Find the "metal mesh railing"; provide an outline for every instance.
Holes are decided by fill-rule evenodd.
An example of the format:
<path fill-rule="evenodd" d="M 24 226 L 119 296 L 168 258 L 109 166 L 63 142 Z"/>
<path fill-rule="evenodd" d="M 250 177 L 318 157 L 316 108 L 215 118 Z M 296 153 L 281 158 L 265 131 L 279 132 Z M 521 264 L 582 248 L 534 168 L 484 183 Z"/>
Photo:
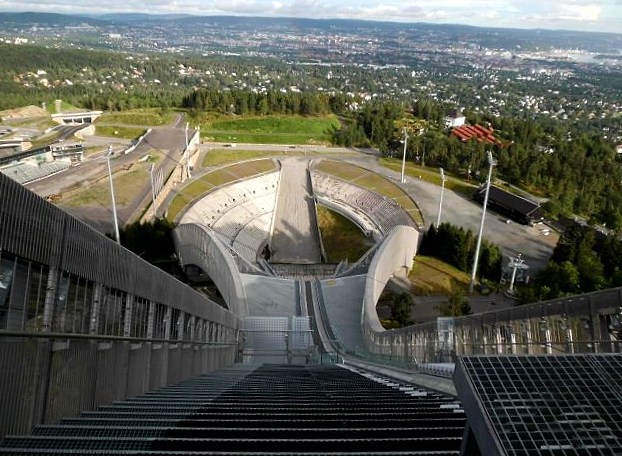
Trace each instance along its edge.
<path fill-rule="evenodd" d="M 4 176 L 0 174 L 0 367 L 0 437 L 8 432 L 25 432 L 34 424 L 53 421 L 61 417 L 175 382 L 235 361 L 238 317 L 189 287 Z"/>

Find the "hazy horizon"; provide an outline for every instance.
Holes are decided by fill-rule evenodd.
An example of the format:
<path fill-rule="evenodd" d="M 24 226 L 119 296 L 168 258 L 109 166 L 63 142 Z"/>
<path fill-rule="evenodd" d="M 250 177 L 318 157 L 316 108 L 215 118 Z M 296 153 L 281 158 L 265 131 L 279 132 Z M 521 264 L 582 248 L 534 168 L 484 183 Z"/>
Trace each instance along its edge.
<path fill-rule="evenodd" d="M 177 14 L 199 16 L 273 17 L 305 19 L 337 19 L 370 20 L 404 23 L 424 23 L 506 28 L 562 30 L 617 33 L 622 33 L 622 0 L 546 0 L 542 1 L 528 0 L 447 0 L 441 5 L 431 5 L 430 2 L 394 0 L 379 4 L 368 0 L 357 2 L 350 0 L 297 0 L 290 2 L 266 0 L 183 0 L 173 3 L 161 0 L 146 2 L 138 0 L 125 1 L 111 0 L 104 5 L 81 5 L 69 0 L 52 0 L 44 3 L 39 0 L 0 0 L 0 12 L 13 13 L 28 12 L 79 15 L 127 14 L 131 13 L 150 14 Z"/>

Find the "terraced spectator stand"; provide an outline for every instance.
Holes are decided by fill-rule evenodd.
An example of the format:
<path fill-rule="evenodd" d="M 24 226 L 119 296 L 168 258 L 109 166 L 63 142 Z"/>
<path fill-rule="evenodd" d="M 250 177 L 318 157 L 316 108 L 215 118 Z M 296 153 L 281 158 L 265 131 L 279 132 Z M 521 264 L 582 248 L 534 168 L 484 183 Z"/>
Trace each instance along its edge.
<path fill-rule="evenodd" d="M 463 411 L 454 398 L 376 376 L 335 365 L 320 365 L 309 367 L 266 365 L 235 365 L 211 375 L 200 377 L 90 412 L 85 412 L 78 418 L 64 419 L 55 425 L 36 426 L 31 436 L 18 437 L 8 436 L 0 445 L 0 454 L 41 455 L 91 454 L 104 455 L 138 454 L 145 455 L 184 454 L 217 455 L 271 454 L 324 455 L 458 455 L 466 422 Z"/>

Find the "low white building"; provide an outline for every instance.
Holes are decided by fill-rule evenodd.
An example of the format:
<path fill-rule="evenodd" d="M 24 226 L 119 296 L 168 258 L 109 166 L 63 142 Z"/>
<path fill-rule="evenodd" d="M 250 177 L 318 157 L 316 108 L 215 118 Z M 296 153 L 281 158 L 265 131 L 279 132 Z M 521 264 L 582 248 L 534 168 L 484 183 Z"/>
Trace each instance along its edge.
<path fill-rule="evenodd" d="M 456 109 L 449 112 L 445 117 L 445 124 L 446 128 L 454 128 L 459 127 L 465 124 L 466 118 L 462 114 L 462 109 Z"/>

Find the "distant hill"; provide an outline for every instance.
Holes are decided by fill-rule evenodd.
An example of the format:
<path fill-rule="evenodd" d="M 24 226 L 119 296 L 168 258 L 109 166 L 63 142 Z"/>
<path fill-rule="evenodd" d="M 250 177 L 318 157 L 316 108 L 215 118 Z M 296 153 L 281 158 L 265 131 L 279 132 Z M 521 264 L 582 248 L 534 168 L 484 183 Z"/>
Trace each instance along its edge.
<path fill-rule="evenodd" d="M 348 19 L 317 19 L 282 17 L 212 16 L 197 16 L 176 14 L 156 15 L 137 13 L 118 13 L 99 15 L 63 15 L 59 14 L 26 12 L 27 13 L 0 13 L 0 31 L 7 25 L 35 25 L 51 27 L 61 27 L 86 25 L 97 26 L 130 26 L 137 30 L 151 28 L 159 24 L 164 24 L 172 35 L 175 28 L 185 29 L 189 26 L 200 27 L 225 27 L 229 29 L 241 31 L 268 31 L 307 30 L 311 33 L 315 30 L 381 37 L 385 40 L 399 35 L 402 39 L 431 41 L 451 43 L 466 43 L 491 48 L 511 50 L 526 49 L 576 48 L 606 54 L 617 55 L 622 47 L 622 34 L 618 34 L 536 29 L 532 30 L 475 27 L 463 25 L 368 21 Z"/>
<path fill-rule="evenodd" d="M 13 13 L 0 13 L 0 22 L 4 24 L 52 26 L 77 26 L 85 24 L 96 26 L 103 25 L 107 22 L 99 19 L 87 16 L 77 15 L 67 15 L 52 13 L 29 12 Z"/>
<path fill-rule="evenodd" d="M 93 15 L 93 17 L 102 20 L 117 23 L 130 23 L 128 24 L 146 22 L 159 22 L 194 17 L 186 14 L 170 14 L 158 15 L 139 13 L 109 13 L 111 14 Z"/>

